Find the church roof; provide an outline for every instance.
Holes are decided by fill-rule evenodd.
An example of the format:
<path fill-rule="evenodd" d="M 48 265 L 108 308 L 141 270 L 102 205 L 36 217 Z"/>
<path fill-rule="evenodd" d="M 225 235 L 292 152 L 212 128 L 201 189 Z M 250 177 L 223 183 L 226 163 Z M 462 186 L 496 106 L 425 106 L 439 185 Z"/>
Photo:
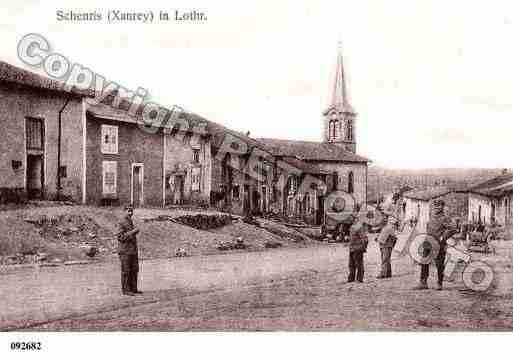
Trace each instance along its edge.
<path fill-rule="evenodd" d="M 273 155 L 280 156 L 292 157 L 304 160 L 331 161 L 353 162 L 364 163 L 370 162 L 368 159 L 353 153 L 336 144 L 310 141 L 300 141 L 266 138 L 259 138 L 256 140 L 270 150 Z"/>
<path fill-rule="evenodd" d="M 282 157 L 281 159 L 288 164 L 298 169 L 305 173 L 312 174 L 331 174 L 331 172 L 322 169 L 317 165 L 310 163 L 308 163 L 302 160 L 292 157 Z"/>

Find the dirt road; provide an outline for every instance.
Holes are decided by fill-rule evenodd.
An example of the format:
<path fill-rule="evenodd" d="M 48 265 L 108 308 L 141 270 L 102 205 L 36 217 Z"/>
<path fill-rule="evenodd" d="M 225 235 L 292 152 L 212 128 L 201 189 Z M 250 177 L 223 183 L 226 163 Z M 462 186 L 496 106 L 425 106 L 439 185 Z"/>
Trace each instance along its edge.
<path fill-rule="evenodd" d="M 393 279 L 379 280 L 374 278 L 377 272 L 378 248 L 373 242 L 367 254 L 366 281 L 362 284 L 346 283 L 347 271 L 347 249 L 342 245 L 243 253 L 165 260 L 143 261 L 140 281 L 144 295 L 136 297 L 120 296 L 119 269 L 116 263 L 31 270 L 1 276 L 0 289 L 0 327 L 4 330 L 14 329 L 43 330 L 365 330 L 513 330 L 513 300 L 508 248 L 495 258 L 495 268 L 500 277 L 497 288 L 490 294 L 481 294 L 466 290 L 461 282 L 448 282 L 444 291 L 412 291 L 411 287 L 417 282 L 417 269 L 408 257 L 396 258 L 393 263 L 395 272 Z"/>

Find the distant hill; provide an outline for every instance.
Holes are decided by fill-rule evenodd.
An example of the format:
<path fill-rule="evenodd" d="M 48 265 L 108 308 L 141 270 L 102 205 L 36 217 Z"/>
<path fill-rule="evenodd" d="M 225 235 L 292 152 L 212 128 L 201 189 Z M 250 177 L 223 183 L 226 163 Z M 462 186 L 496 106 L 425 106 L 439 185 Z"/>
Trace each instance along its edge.
<path fill-rule="evenodd" d="M 368 172 L 368 199 L 372 200 L 378 197 L 378 193 L 382 195 L 389 193 L 395 188 L 404 186 L 408 186 L 420 189 L 440 185 L 458 188 L 466 187 L 490 179 L 499 175 L 503 172 L 503 169 L 496 169 L 468 168 L 464 169 L 452 168 L 430 169 L 389 169 L 377 166 L 370 166 Z"/>

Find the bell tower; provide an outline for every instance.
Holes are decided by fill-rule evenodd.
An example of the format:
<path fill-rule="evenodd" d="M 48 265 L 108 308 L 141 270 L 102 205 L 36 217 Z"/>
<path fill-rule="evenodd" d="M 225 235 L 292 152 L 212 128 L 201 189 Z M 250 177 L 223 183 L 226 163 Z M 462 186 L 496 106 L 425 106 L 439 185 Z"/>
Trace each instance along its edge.
<path fill-rule="evenodd" d="M 331 143 L 342 146 L 347 150 L 354 153 L 356 152 L 356 147 L 355 124 L 357 115 L 350 103 L 343 63 L 343 59 L 340 46 L 339 44 L 334 82 L 330 104 L 327 109 L 323 112 L 323 141 L 327 143 Z"/>

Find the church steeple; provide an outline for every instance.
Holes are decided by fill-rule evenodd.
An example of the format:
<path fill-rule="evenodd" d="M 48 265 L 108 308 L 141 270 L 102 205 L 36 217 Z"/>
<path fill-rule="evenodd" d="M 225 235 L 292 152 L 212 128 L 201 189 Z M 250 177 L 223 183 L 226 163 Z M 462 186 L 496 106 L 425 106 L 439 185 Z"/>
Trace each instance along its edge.
<path fill-rule="evenodd" d="M 357 115 L 350 103 L 350 99 L 347 86 L 346 76 L 344 70 L 343 58 L 340 45 L 340 43 L 337 58 L 337 62 L 332 91 L 331 102 L 327 109 L 323 112 L 324 118 L 324 141 L 344 146 L 348 150 L 354 153 L 356 149 L 355 128 L 354 123 Z"/>

